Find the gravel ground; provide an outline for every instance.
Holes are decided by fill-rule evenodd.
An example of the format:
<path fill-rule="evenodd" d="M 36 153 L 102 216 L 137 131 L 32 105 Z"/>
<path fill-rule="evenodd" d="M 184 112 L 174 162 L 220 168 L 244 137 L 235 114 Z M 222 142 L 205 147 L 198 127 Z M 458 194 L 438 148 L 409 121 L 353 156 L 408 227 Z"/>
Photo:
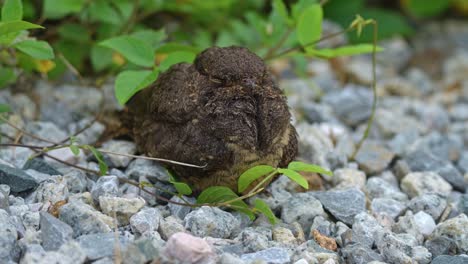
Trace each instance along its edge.
<path fill-rule="evenodd" d="M 210 207 L 190 208 L 162 202 L 119 179 L 154 183 L 156 187 L 149 189 L 177 202 L 181 199 L 160 192 L 160 188 L 174 189 L 163 182 L 170 178 L 161 165 L 151 161 L 118 156 L 104 156 L 110 167 L 110 176 L 99 177 L 57 162 L 50 157 L 27 160 L 35 152 L 25 148 L 0 148 L 0 263 L 100 263 L 145 263 L 156 258 L 161 263 L 401 263 L 468 263 L 468 99 L 468 23 L 446 22 L 427 26 L 409 42 L 396 38 L 380 43 L 387 50 L 378 55 L 378 108 L 370 135 L 353 162 L 348 160 L 365 128 L 372 102 L 370 56 L 358 56 L 336 60 L 332 63 L 316 60 L 310 63 L 307 70 L 315 76 L 307 79 L 286 77 L 280 80 L 280 86 L 286 90 L 300 140 L 300 159 L 332 169 L 334 177 L 307 176 L 312 188 L 306 192 L 282 175 L 260 197 L 266 200 L 279 218 L 279 224 L 273 226 L 262 216 L 251 222 L 245 215 Z M 14 108 L 14 114 L 8 117 L 11 122 L 31 133 L 53 141 L 64 139 L 87 125 L 99 109 L 103 96 L 97 88 L 70 84 L 58 85 L 40 81 L 33 87 L 40 104 L 24 94 L 0 90 L 0 102 L 6 102 Z M 96 161 L 82 153 L 75 157 L 68 148 L 48 152 L 51 156 L 91 169 L 99 169 Z M 93 144 L 104 131 L 104 125 L 96 122 L 77 137 L 82 144 Z M 135 143 L 112 139 L 103 145 L 103 149 L 136 155 Z M 24 144 L 44 146 L 49 144 L 24 134 L 20 141 Z M 15 139 L 19 134 L 6 124 L 1 124 L 1 132 Z M 107 109 L 119 109 L 112 98 L 105 98 Z M 112 94 L 112 85 L 105 85 L 106 94 Z M 2 143 L 10 142 L 7 137 L 2 137 Z"/>

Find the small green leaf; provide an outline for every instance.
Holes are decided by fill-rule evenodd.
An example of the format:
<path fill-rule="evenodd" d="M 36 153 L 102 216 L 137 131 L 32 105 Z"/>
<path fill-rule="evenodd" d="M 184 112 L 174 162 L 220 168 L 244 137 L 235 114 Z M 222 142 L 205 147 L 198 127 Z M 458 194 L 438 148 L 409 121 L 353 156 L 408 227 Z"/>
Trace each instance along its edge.
<path fill-rule="evenodd" d="M 72 13 L 76 13 L 80 11 L 84 4 L 86 0 L 44 0 L 43 11 L 44 17 L 50 19 L 56 19 L 61 18 L 68 14 Z"/>
<path fill-rule="evenodd" d="M 119 36 L 114 38 L 108 39 L 100 43 L 99 45 L 112 49 L 120 53 L 127 59 L 131 62 L 139 66 L 150 67 L 154 66 L 154 53 L 152 47 L 146 42 L 134 37 L 130 36 Z"/>
<path fill-rule="evenodd" d="M 197 201 L 198 204 L 205 204 L 220 203 L 235 199 L 239 197 L 236 193 L 233 192 L 230 188 L 222 186 L 214 186 L 206 189 L 198 196 Z M 248 206 L 245 202 L 241 200 L 236 201 L 231 204 L 235 206 L 235 209 L 248 215 L 251 220 L 255 219 L 254 214 L 250 210 Z"/>
<path fill-rule="evenodd" d="M 0 113 L 4 113 L 11 112 L 11 109 L 9 105 L 4 104 L 0 104 Z"/>
<path fill-rule="evenodd" d="M 322 7 L 318 4 L 312 4 L 303 11 L 298 20 L 296 27 L 297 35 L 299 42 L 302 46 L 313 47 L 311 44 L 320 39 L 321 35 L 323 14 Z"/>
<path fill-rule="evenodd" d="M 286 169 L 280 168 L 282 169 L 278 169 L 278 172 L 283 174 L 298 184 L 302 187 L 306 189 L 308 189 L 308 183 L 306 179 L 301 175 L 297 172 L 291 169 Z"/>
<path fill-rule="evenodd" d="M 146 70 L 138 71 L 133 71 L 127 70 L 129 71 L 124 71 L 119 74 L 116 79 L 115 84 L 115 94 L 118 101 L 122 106 L 137 92 L 146 87 L 150 84 L 156 79 L 158 75 L 158 71 L 144 71 Z"/>
<path fill-rule="evenodd" d="M 173 184 L 179 194 L 184 195 L 188 195 L 192 194 L 192 190 L 188 184 L 181 182 L 174 181 L 170 181 L 171 184 Z"/>
<path fill-rule="evenodd" d="M 171 67 L 172 65 L 183 62 L 187 62 L 192 63 L 196 56 L 196 54 L 190 51 L 179 51 L 177 52 L 173 52 L 168 55 L 161 63 L 158 68 L 162 71 L 164 71 Z"/>
<path fill-rule="evenodd" d="M 149 182 L 145 181 L 141 181 L 140 183 L 139 181 L 139 184 L 141 188 L 146 187 L 153 187 L 153 184 Z"/>
<path fill-rule="evenodd" d="M 163 45 L 162 45 L 156 49 L 156 53 L 158 54 L 173 53 L 171 52 L 185 51 L 189 52 L 198 53 L 199 51 L 198 49 L 192 46 L 176 43 L 174 43 L 170 42 Z"/>
<path fill-rule="evenodd" d="M 23 52 L 29 55 L 34 58 L 44 60 L 50 59 L 54 58 L 54 54 L 52 49 L 48 43 L 44 41 L 28 40 L 26 40 L 15 44 L 14 47 Z"/>
<path fill-rule="evenodd" d="M 319 1 L 317 0 L 298 0 L 297 2 L 292 5 L 291 6 L 291 15 L 294 20 L 295 23 L 297 23 L 302 13 L 302 11 L 306 9 L 310 6 L 314 4 L 319 4 Z M 334 0 L 330 2 L 334 2 L 338 0 Z M 348 1 L 349 2 L 348 0 L 344 0 L 344 1 Z M 352 1 L 356 1 L 358 0 L 354 0 Z M 327 5 L 329 4 L 328 2 Z"/>
<path fill-rule="evenodd" d="M 3 6 L 1 10 L 1 16 L 2 20 L 0 21 L 17 21 L 22 19 L 23 15 L 23 10 L 22 1 L 20 0 L 5 0 Z"/>
<path fill-rule="evenodd" d="M 79 147 L 75 145 L 70 145 L 69 147 L 72 153 L 76 156 L 78 156 L 80 152 Z"/>
<path fill-rule="evenodd" d="M 178 182 L 175 178 L 173 174 L 170 170 L 166 169 L 166 172 L 169 174 L 170 178 L 169 182 L 172 183 L 180 195 L 190 195 L 192 192 L 192 190 L 188 184 L 182 182 Z"/>
<path fill-rule="evenodd" d="M 0 88 L 6 87 L 6 85 L 13 83 L 16 79 L 16 75 L 13 68 L 5 68 L 0 66 Z"/>
<path fill-rule="evenodd" d="M 90 33 L 88 29 L 83 25 L 76 23 L 66 23 L 61 25 L 58 29 L 58 33 L 62 39 L 68 40 L 79 43 L 88 43 L 91 41 L 90 37 Z"/>
<path fill-rule="evenodd" d="M 126 21 L 111 1 L 105 0 L 94 0 L 90 2 L 88 9 L 87 7 L 89 20 L 92 22 L 104 22 L 113 25 L 113 26 L 120 25 Z"/>
<path fill-rule="evenodd" d="M 284 23 L 290 25 L 291 23 L 287 9 L 283 1 L 284 0 L 274 0 L 272 3 L 272 12 L 273 12 L 278 15 L 282 19 Z"/>
<path fill-rule="evenodd" d="M 107 172 L 108 171 L 108 167 L 106 163 L 104 162 L 104 158 L 101 152 L 100 152 L 96 149 L 94 147 L 87 145 L 89 146 L 86 146 L 93 154 L 97 160 L 98 162 L 100 173 L 101 175 L 105 175 Z"/>
<path fill-rule="evenodd" d="M 112 66 L 112 55 L 113 51 L 107 48 L 97 45 L 93 45 L 91 49 L 91 63 L 93 67 L 93 69 L 97 72 L 101 71 L 108 67 Z"/>
<path fill-rule="evenodd" d="M 0 36 L 2 36 L 11 33 L 17 32 L 28 29 L 43 28 L 42 26 L 34 24 L 29 22 L 23 21 L 9 21 L 5 22 L 0 22 Z"/>
<path fill-rule="evenodd" d="M 276 224 L 277 220 L 277 219 L 272 211 L 266 202 L 261 199 L 256 199 L 254 203 L 254 208 L 256 209 L 267 217 L 271 224 Z"/>
<path fill-rule="evenodd" d="M 145 30 L 142 30 L 132 33 L 131 36 L 142 40 L 148 43 L 153 47 L 156 47 L 160 45 L 163 40 L 167 37 L 165 32 L 164 29 L 156 30 L 158 31 L 152 30 L 147 30 L 149 29 Z"/>
<path fill-rule="evenodd" d="M 253 182 L 261 177 L 266 175 L 274 171 L 276 169 L 271 166 L 267 165 L 259 165 L 249 169 L 240 175 L 239 179 L 238 180 L 238 192 L 241 193 L 248 188 L 249 185 Z"/>
<path fill-rule="evenodd" d="M 312 172 L 317 173 L 324 174 L 330 176 L 334 175 L 333 174 L 332 172 L 325 169 L 317 165 L 304 163 L 305 162 L 294 161 L 290 163 L 289 162 L 288 169 L 296 171 Z"/>

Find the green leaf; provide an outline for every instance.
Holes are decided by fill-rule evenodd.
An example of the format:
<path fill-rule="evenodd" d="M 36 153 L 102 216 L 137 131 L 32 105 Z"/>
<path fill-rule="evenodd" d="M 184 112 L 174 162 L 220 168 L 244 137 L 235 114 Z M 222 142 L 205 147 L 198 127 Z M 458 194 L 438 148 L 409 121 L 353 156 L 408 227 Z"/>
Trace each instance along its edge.
<path fill-rule="evenodd" d="M 313 4 L 308 7 L 303 11 L 298 20 L 296 27 L 297 35 L 299 42 L 302 46 L 313 47 L 311 44 L 320 39 L 322 26 L 323 12 L 321 6 L 318 4 Z"/>
<path fill-rule="evenodd" d="M 91 49 L 91 63 L 95 71 L 98 72 L 112 65 L 112 55 L 113 51 L 107 48 L 97 45 L 93 45 Z"/>
<path fill-rule="evenodd" d="M 259 165 L 249 169 L 240 175 L 239 179 L 238 180 L 238 192 L 241 193 L 248 188 L 249 185 L 253 182 L 261 177 L 266 175 L 274 171 L 276 169 L 271 166 L 267 165 Z"/>
<path fill-rule="evenodd" d="M 23 21 L 9 21 L 5 22 L 0 22 L 0 36 L 2 36 L 11 33 L 17 32 L 28 29 L 43 28 L 42 26 L 34 24 L 29 22 Z"/>
<path fill-rule="evenodd" d="M 163 45 L 162 45 L 156 49 L 156 53 L 158 54 L 162 54 L 175 52 L 184 51 L 195 53 L 199 53 L 200 50 L 192 46 L 176 43 L 167 43 Z"/>
<path fill-rule="evenodd" d="M 235 199 L 239 197 L 236 193 L 233 192 L 230 188 L 222 186 L 214 186 L 206 189 L 198 196 L 197 201 L 198 204 L 205 204 L 220 203 Z M 250 210 L 248 206 L 245 202 L 241 200 L 236 201 L 231 203 L 235 209 L 248 215 L 251 220 L 255 219 L 254 214 Z"/>
<path fill-rule="evenodd" d="M 90 37 L 90 33 L 86 27 L 80 24 L 76 23 L 66 23 L 59 26 L 58 31 L 61 38 L 75 42 L 80 43 L 87 43 L 91 41 Z"/>
<path fill-rule="evenodd" d="M 43 60 L 50 59 L 54 58 L 54 54 L 52 49 L 48 43 L 44 41 L 30 40 L 25 40 L 14 45 L 14 47 L 23 52 L 37 59 L 41 59 Z"/>
<path fill-rule="evenodd" d="M 89 13 L 88 14 L 89 20 L 92 22 L 103 22 L 108 23 L 114 25 L 120 25 L 125 22 L 125 20 L 115 7 L 111 1 L 105 0 L 93 0 L 87 9 Z"/>
<path fill-rule="evenodd" d="M 93 154 L 97 160 L 98 161 L 100 173 L 101 175 L 105 175 L 106 174 L 108 170 L 108 166 L 107 165 L 104 161 L 104 158 L 101 152 L 100 152 L 96 149 L 94 147 L 87 145 L 89 146 L 86 146 Z"/>
<path fill-rule="evenodd" d="M 121 36 L 109 39 L 108 39 L 100 43 L 99 45 L 112 49 L 120 53 L 127 59 L 131 62 L 139 66 L 150 67 L 154 66 L 154 53 L 152 47 L 147 43 L 137 38 L 130 36 Z"/>
<path fill-rule="evenodd" d="M 277 219 L 272 211 L 266 202 L 261 199 L 256 199 L 254 203 L 254 208 L 256 209 L 267 217 L 271 224 L 275 224 L 277 223 Z"/>
<path fill-rule="evenodd" d="M 173 184 L 179 194 L 184 195 L 188 195 L 192 194 L 192 190 L 188 184 L 181 182 L 174 181 L 170 181 L 171 184 Z"/>
<path fill-rule="evenodd" d="M 311 172 L 318 173 L 330 176 L 334 175 L 333 174 L 332 172 L 321 167 L 317 165 L 304 163 L 305 162 L 294 161 L 292 162 L 290 162 L 288 166 L 288 169 L 292 170 L 297 171 Z"/>
<path fill-rule="evenodd" d="M 307 50 L 306 55 L 310 55 L 318 57 L 327 58 L 332 58 L 342 56 L 348 56 L 373 52 L 373 45 L 371 44 L 358 44 L 354 45 L 343 46 L 333 49 L 319 49 L 321 50 L 309 49 Z M 376 52 L 384 51 L 382 47 L 377 46 L 376 48 Z"/>
<path fill-rule="evenodd" d="M 281 17 L 286 24 L 290 24 L 290 20 L 287 9 L 283 1 L 284 0 L 274 0 L 272 3 L 272 10 Z"/>
<path fill-rule="evenodd" d="M 6 87 L 6 85 L 10 84 L 15 82 L 17 76 L 16 75 L 13 68 L 6 68 L 0 67 L 0 88 Z"/>
<path fill-rule="evenodd" d="M 86 0 L 44 0 L 43 10 L 43 14 L 45 18 L 52 19 L 56 19 L 61 18 L 71 13 L 75 13 L 79 12 L 82 8 Z"/>
<path fill-rule="evenodd" d="M 137 92 L 142 89 L 143 89 L 153 82 L 157 78 L 158 72 L 156 71 L 151 71 L 145 70 L 139 71 L 135 71 L 127 70 L 129 71 L 124 71 L 119 74 L 116 79 L 115 84 L 115 94 L 118 101 L 122 106 Z"/>
<path fill-rule="evenodd" d="M 165 32 L 164 29 L 161 29 L 156 31 L 147 29 L 148 30 L 141 30 L 133 33 L 130 35 L 134 37 L 149 43 L 152 47 L 156 47 L 160 45 L 163 40 L 167 37 Z"/>
<path fill-rule="evenodd" d="M 280 168 L 282 169 L 278 169 L 278 172 L 283 174 L 298 184 L 302 187 L 306 189 L 308 189 L 308 183 L 306 179 L 301 175 L 297 172 L 291 169 L 286 169 Z"/>
<path fill-rule="evenodd" d="M 4 104 L 0 104 L 0 113 L 12 112 L 11 111 L 11 109 L 9 105 Z"/>
<path fill-rule="evenodd" d="M 3 6 L 1 10 L 1 16 L 2 20 L 0 21 L 17 21 L 22 19 L 23 15 L 23 10 L 22 1 L 20 0 L 5 0 Z"/>
<path fill-rule="evenodd" d="M 319 1 L 317 0 L 299 0 L 299 1 L 291 6 L 291 13 L 292 17 L 297 24 L 297 22 L 302 12 L 302 11 L 306 9 L 310 6 L 315 4 L 319 4 Z M 334 0 L 330 2 L 333 2 L 337 0 Z M 347 1 L 349 0 L 344 0 Z M 355 1 L 357 0 L 352 0 Z"/>
<path fill-rule="evenodd" d="M 89 51 L 90 47 L 89 44 L 81 43 L 76 42 L 63 39 L 59 39 L 56 43 L 55 41 L 53 48 L 59 54 L 61 53 L 65 59 L 69 61 L 79 72 L 85 65 L 85 60 L 89 55 Z M 59 77 L 67 67 L 60 58 L 55 60 L 56 66 L 48 75 L 50 77 L 52 76 Z"/>
<path fill-rule="evenodd" d="M 167 70 L 171 66 L 177 63 L 186 62 L 192 63 L 196 57 L 196 53 L 194 53 L 190 51 L 180 51 L 176 52 L 173 52 L 168 55 L 161 63 L 159 66 L 160 70 L 163 71 Z"/>
<path fill-rule="evenodd" d="M 69 147 L 72 153 L 76 156 L 78 156 L 80 152 L 79 147 L 75 145 L 70 145 L 70 147 Z"/>
<path fill-rule="evenodd" d="M 402 2 L 405 7 L 410 13 L 419 18 L 423 18 L 428 17 L 439 15 L 450 7 L 451 1 L 445 0 L 410 0 Z"/>

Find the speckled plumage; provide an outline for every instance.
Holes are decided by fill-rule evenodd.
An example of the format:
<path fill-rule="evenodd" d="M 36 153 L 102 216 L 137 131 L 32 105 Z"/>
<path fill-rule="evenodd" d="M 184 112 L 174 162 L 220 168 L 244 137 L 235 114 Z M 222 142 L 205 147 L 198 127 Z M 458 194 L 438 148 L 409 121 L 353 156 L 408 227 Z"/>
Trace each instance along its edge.
<path fill-rule="evenodd" d="M 183 63 L 174 65 L 160 76 L 153 84 L 136 94 L 128 103 L 128 108 L 133 119 L 133 135 L 140 151 L 154 157 L 163 158 L 200 165 L 207 164 L 204 170 L 176 165 L 168 165 L 180 178 L 192 186 L 196 192 L 213 185 L 224 185 L 236 190 L 238 176 L 247 169 L 257 164 L 268 164 L 274 166 L 285 166 L 297 155 L 297 141 L 295 129 L 290 123 L 290 115 L 285 97 L 273 80 L 262 59 L 245 48 L 233 47 L 224 48 L 212 47 L 199 54 L 193 64 Z"/>

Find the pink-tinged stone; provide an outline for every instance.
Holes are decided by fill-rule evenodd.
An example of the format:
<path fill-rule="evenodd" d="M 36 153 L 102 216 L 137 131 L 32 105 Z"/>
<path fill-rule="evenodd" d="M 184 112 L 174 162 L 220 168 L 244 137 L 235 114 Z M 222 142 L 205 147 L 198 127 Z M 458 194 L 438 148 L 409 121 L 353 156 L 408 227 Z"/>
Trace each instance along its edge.
<path fill-rule="evenodd" d="M 179 232 L 174 234 L 169 238 L 167 242 L 164 250 L 164 254 L 169 258 L 178 260 L 183 263 L 204 264 L 208 264 L 215 263 L 215 254 L 210 246 L 204 239 L 193 236 L 187 233 Z"/>

